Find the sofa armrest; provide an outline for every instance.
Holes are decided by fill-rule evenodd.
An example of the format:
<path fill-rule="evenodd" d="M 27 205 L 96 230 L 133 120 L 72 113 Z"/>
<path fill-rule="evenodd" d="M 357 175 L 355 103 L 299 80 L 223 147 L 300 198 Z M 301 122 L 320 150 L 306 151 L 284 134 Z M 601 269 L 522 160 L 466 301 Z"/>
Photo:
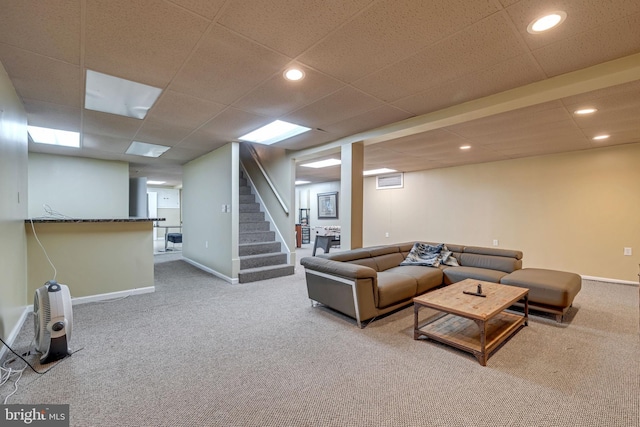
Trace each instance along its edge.
<path fill-rule="evenodd" d="M 344 262 L 335 261 L 323 258 L 313 257 L 305 257 L 300 260 L 300 264 L 306 268 L 328 274 L 351 279 L 372 279 L 375 283 L 377 280 L 377 274 L 376 270 L 366 266 Z"/>

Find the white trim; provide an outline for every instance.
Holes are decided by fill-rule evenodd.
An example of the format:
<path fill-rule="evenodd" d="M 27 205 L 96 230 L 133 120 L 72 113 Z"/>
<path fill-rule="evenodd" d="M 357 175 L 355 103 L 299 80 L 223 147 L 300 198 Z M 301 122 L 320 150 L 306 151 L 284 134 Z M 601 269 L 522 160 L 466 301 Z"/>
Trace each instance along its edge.
<path fill-rule="evenodd" d="M 639 282 L 616 279 L 597 277 L 591 276 L 581 275 L 582 279 L 595 281 L 612 283 L 619 284 L 630 285 L 635 286 L 639 286 Z"/>
<path fill-rule="evenodd" d="M 93 295 L 81 297 L 72 297 L 72 305 L 76 305 L 94 302 L 105 301 L 115 299 L 122 298 L 134 295 L 137 295 L 155 292 L 155 286 L 149 286 L 151 287 L 138 288 L 122 291 Z"/>
<path fill-rule="evenodd" d="M 232 284 L 238 284 L 238 278 L 234 279 L 227 276 L 214 270 L 199 263 L 183 256 L 182 260 L 183 260 L 192 265 L 217 277 L 222 279 Z"/>
<path fill-rule="evenodd" d="M 29 313 L 33 312 L 33 305 L 29 306 L 25 306 L 21 315 L 18 321 L 12 330 L 4 341 L 10 346 L 13 346 L 13 344 L 24 324 Z M 0 360 L 3 360 L 5 353 L 9 351 L 8 348 L 0 343 Z"/>

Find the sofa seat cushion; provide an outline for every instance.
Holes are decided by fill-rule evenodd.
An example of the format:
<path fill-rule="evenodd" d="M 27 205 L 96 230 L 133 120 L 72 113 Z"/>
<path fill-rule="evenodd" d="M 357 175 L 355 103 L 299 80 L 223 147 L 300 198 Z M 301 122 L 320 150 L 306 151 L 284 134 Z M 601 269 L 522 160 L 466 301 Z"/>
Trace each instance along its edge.
<path fill-rule="evenodd" d="M 514 272 L 502 278 L 500 283 L 508 285 L 523 287 L 529 289 L 529 302 L 563 308 L 569 307 L 572 304 L 575 297 L 581 289 L 582 278 L 577 274 L 568 272 L 552 270 L 531 268 L 525 268 Z"/>
<path fill-rule="evenodd" d="M 496 283 L 500 283 L 500 280 L 508 274 L 502 271 L 489 269 L 485 268 L 464 266 L 458 267 L 449 267 L 443 270 L 444 276 L 444 284 L 450 284 L 458 282 L 468 278 L 478 280 Z"/>
<path fill-rule="evenodd" d="M 383 308 L 414 297 L 416 295 L 417 283 L 416 279 L 407 275 L 386 271 L 378 272 L 377 277 L 378 299 L 378 307 Z"/>
<path fill-rule="evenodd" d="M 416 296 L 442 285 L 443 275 L 441 268 L 437 268 L 422 266 L 399 266 L 387 270 L 387 272 L 401 274 L 412 277 L 417 281 L 417 285 Z"/>

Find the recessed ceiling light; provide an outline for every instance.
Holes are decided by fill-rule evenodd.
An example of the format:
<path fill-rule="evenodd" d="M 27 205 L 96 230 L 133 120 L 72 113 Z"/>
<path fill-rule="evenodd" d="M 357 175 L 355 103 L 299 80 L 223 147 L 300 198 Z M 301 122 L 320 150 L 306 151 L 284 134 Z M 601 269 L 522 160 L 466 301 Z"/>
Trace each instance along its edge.
<path fill-rule="evenodd" d="M 528 25 L 527 30 L 530 34 L 537 34 L 548 30 L 560 24 L 565 20 L 567 16 L 566 12 L 562 11 L 555 11 L 535 19 Z"/>
<path fill-rule="evenodd" d="M 295 185 L 300 185 L 309 184 L 310 182 L 311 181 L 300 180 L 296 180 L 295 183 Z"/>
<path fill-rule="evenodd" d="M 316 168 L 322 168 L 340 165 L 341 164 L 341 160 L 340 159 L 336 159 L 330 158 L 332 159 L 328 159 L 320 161 L 305 164 L 301 164 L 301 166 L 305 167 Z"/>
<path fill-rule="evenodd" d="M 279 120 L 277 120 L 238 138 L 241 140 L 268 145 L 270 145 L 305 132 L 309 131 L 310 128 L 302 126 Z"/>
<path fill-rule="evenodd" d="M 171 148 L 171 147 L 153 144 L 135 141 L 134 140 L 126 151 L 126 154 L 130 154 L 135 155 L 149 157 L 158 157 Z"/>
<path fill-rule="evenodd" d="M 289 68 L 284 72 L 284 76 L 287 80 L 296 81 L 303 79 L 305 77 L 305 73 L 300 69 L 296 68 Z"/>
<path fill-rule="evenodd" d="M 604 134 L 602 135 L 594 136 L 592 139 L 597 141 L 602 140 L 608 139 L 610 136 L 611 135 Z"/>
<path fill-rule="evenodd" d="M 165 183 L 167 181 L 160 181 L 148 180 L 147 183 L 149 185 L 160 185 Z"/>
<path fill-rule="evenodd" d="M 462 150 L 467 150 L 471 148 L 471 146 L 469 145 L 465 145 L 458 147 Z"/>
<path fill-rule="evenodd" d="M 91 110 L 140 119 L 144 119 L 148 111 L 153 105 L 161 93 L 162 89 L 139 83 L 104 74 L 87 69 L 86 77 L 85 108 Z"/>
<path fill-rule="evenodd" d="M 78 148 L 80 147 L 80 141 L 78 132 L 67 131 L 33 126 L 27 126 L 28 132 L 34 142 L 37 143 L 62 146 Z"/>
<path fill-rule="evenodd" d="M 375 169 L 366 171 L 362 171 L 364 176 L 377 175 L 386 173 L 397 172 L 396 170 L 387 168 L 382 168 L 378 169 Z"/>
<path fill-rule="evenodd" d="M 582 108 L 584 109 L 579 109 L 574 111 L 574 114 L 577 115 L 586 115 L 596 113 L 594 112 L 599 111 L 595 108 Z"/>

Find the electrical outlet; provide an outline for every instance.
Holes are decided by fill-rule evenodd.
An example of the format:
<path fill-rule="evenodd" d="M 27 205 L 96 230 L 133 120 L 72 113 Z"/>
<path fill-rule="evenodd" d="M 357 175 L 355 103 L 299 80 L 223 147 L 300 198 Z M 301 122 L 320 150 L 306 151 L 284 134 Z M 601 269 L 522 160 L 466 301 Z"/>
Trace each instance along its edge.
<path fill-rule="evenodd" d="M 389 232 L 385 232 L 385 237 L 388 238 L 389 236 Z"/>
<path fill-rule="evenodd" d="M 623 251 L 623 255 L 626 256 L 631 256 L 632 254 L 632 248 L 630 247 L 625 247 Z"/>
<path fill-rule="evenodd" d="M 205 241 L 205 248 L 208 248 L 208 241 Z"/>
<path fill-rule="evenodd" d="M 221 212 L 226 213 L 227 209 L 226 211 L 226 204 L 222 204 L 221 207 Z"/>
<path fill-rule="evenodd" d="M 493 242 L 493 246 L 499 246 L 499 242 L 498 239 L 494 239 Z"/>

